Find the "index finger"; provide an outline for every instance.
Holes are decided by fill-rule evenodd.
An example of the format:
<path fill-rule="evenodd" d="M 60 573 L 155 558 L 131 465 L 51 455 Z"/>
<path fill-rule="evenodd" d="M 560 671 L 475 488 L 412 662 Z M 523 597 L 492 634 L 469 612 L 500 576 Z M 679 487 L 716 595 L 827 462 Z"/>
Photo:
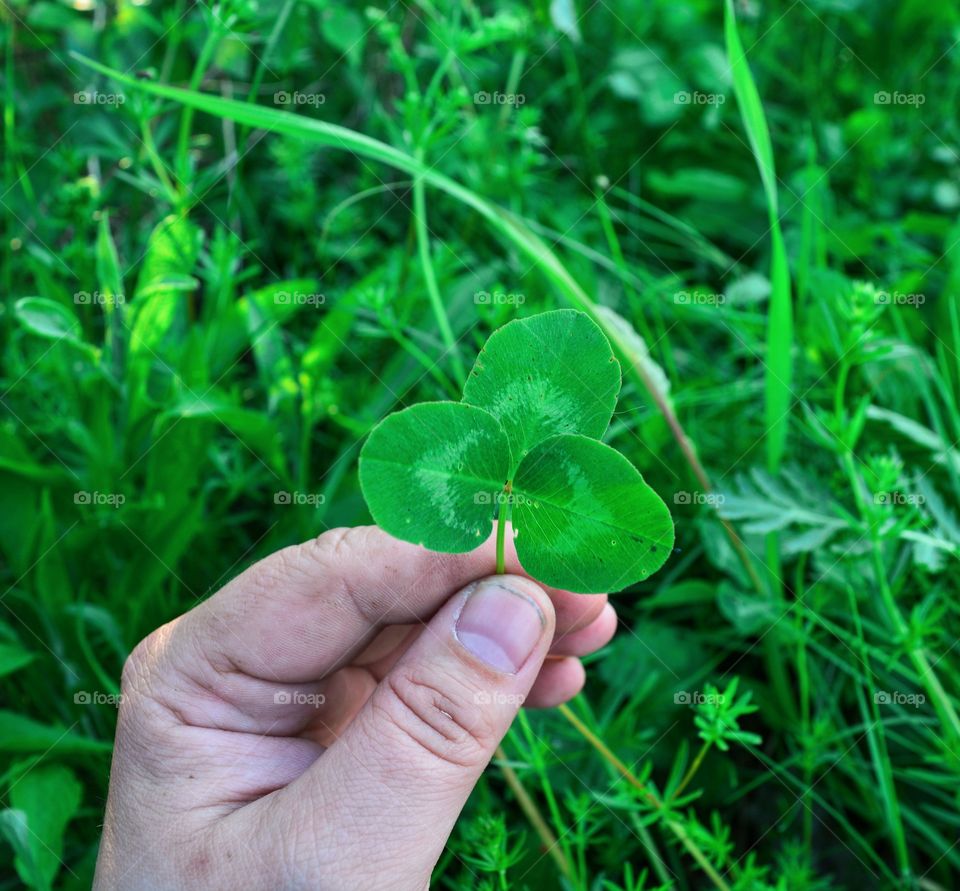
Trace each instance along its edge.
<path fill-rule="evenodd" d="M 451 594 L 495 570 L 495 544 L 493 534 L 480 548 L 465 554 L 440 554 L 393 538 L 374 525 L 331 530 L 313 540 L 281 550 L 250 567 L 205 602 L 178 620 L 167 642 L 169 651 L 181 645 L 194 654 L 203 653 L 214 667 L 272 681 L 306 683 L 317 680 L 349 661 L 387 624 L 426 623 Z M 558 637 L 585 626 L 598 616 L 606 602 L 606 594 L 584 595 L 545 587 L 556 608 Z M 505 571 L 525 576 L 508 535 Z"/>

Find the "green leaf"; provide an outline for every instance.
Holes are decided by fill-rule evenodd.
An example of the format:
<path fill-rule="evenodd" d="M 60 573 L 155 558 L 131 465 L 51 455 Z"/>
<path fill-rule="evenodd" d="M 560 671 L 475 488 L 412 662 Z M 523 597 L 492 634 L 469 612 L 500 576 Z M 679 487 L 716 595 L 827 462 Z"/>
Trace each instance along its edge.
<path fill-rule="evenodd" d="M 25 821 L 27 832 L 6 832 L 17 850 L 15 865 L 22 880 L 31 887 L 37 889 L 50 889 L 62 863 L 64 829 L 79 808 L 83 788 L 71 770 L 59 765 L 41 766 L 25 763 L 21 775 L 13 781 L 9 794 L 10 801 L 17 816 L 16 824 Z"/>
<path fill-rule="evenodd" d="M 551 20 L 555 28 L 570 39 L 574 43 L 580 43 L 582 39 L 577 13 L 574 5 L 573 0 L 552 0 L 549 8 Z"/>
<path fill-rule="evenodd" d="M 368 28 L 362 16 L 348 8 L 334 8 L 327 9 L 322 21 L 321 28 L 324 38 L 336 49 L 356 62 L 360 61 Z"/>
<path fill-rule="evenodd" d="M 771 242 L 771 289 L 767 327 L 767 350 L 765 360 L 765 405 L 767 469 L 773 474 L 779 469 L 786 447 L 792 392 L 793 313 L 789 264 L 781 227 L 773 149 L 761 99 L 751 72 L 738 31 L 734 2 L 725 0 L 724 30 L 734 89 L 747 135 L 760 175 L 767 204 Z M 776 564 L 770 568 L 777 575 Z"/>
<path fill-rule="evenodd" d="M 359 463 L 360 484 L 375 522 L 390 535 L 442 552 L 463 553 L 482 545 L 491 532 L 494 505 L 507 479 L 509 452 L 506 437 L 494 418 L 482 409 L 460 403 L 438 402 L 419 404 L 388 416 L 373 429 L 361 452 Z"/>
<path fill-rule="evenodd" d="M 35 654 L 23 649 L 19 644 L 12 644 L 0 643 L 0 677 L 13 673 L 28 664 L 34 660 Z"/>
<path fill-rule="evenodd" d="M 597 306 L 597 316 L 607 323 L 607 330 L 616 336 L 617 343 L 628 360 L 633 362 L 634 367 L 641 376 L 648 391 L 665 406 L 671 406 L 669 379 L 663 369 L 651 356 L 646 342 L 629 321 L 608 307 Z"/>
<path fill-rule="evenodd" d="M 117 251 L 110 230 L 108 214 L 103 214 L 100 221 L 96 245 L 96 265 L 98 281 L 104 297 L 103 305 L 106 313 L 110 313 L 115 309 L 115 304 L 123 300 L 123 289 L 122 276 Z"/>
<path fill-rule="evenodd" d="M 22 326 L 35 335 L 49 340 L 65 340 L 77 344 L 82 343 L 82 332 L 79 320 L 67 307 L 52 300 L 39 297 L 24 297 L 17 301 L 14 307 L 14 314 Z"/>
<path fill-rule="evenodd" d="M 511 322 L 492 334 L 478 357 L 464 388 L 464 402 L 484 408 L 499 421 L 506 434 L 510 448 L 512 474 L 528 451 L 547 438 L 562 433 L 576 433 L 594 437 L 602 437 L 612 416 L 621 384 L 620 367 L 603 332 L 586 314 L 573 310 L 558 310 Z"/>
<path fill-rule="evenodd" d="M 226 427 L 256 456 L 281 477 L 285 475 L 285 462 L 280 444 L 280 436 L 274 418 L 260 412 L 235 405 L 228 395 L 211 388 L 202 396 L 191 393 L 162 415 L 162 419 L 175 418 L 199 419 L 218 422 Z"/>
<path fill-rule="evenodd" d="M 68 753 L 72 754 L 109 753 L 112 749 L 112 743 L 77 735 L 70 730 L 61 726 L 42 724 L 22 715 L 10 711 L 0 710 L 0 753 L 44 753 L 54 750 L 61 754 Z"/>
<path fill-rule="evenodd" d="M 579 593 L 615 591 L 648 577 L 662 566 L 673 548 L 675 530 L 667 507 L 627 459 L 605 444 L 580 435 L 560 435 L 542 442 L 524 458 L 513 481 L 514 502 L 513 513 L 518 558 L 526 571 L 541 582 Z"/>
<path fill-rule="evenodd" d="M 196 288 L 198 283 L 191 273 L 198 259 L 203 232 L 186 217 L 170 215 L 160 222 L 151 234 L 139 276 L 132 304 L 134 316 L 130 340 L 131 350 L 134 355 L 154 352 L 172 325 L 183 302 L 183 294 Z"/>

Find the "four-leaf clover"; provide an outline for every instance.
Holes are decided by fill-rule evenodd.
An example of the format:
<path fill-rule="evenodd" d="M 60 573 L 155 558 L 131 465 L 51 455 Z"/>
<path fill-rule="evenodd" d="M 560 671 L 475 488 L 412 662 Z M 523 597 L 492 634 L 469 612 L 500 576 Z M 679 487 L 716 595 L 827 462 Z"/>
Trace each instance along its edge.
<path fill-rule="evenodd" d="M 599 440 L 609 426 L 621 384 L 621 369 L 602 331 L 585 313 L 561 309 L 510 322 L 492 334 L 479 355 L 465 385 L 462 402 L 424 402 L 388 416 L 373 429 L 360 454 L 360 485 L 374 520 L 391 535 L 442 552 L 458 553 L 473 550 L 488 538 L 494 518 L 512 521 L 518 558 L 527 573 L 544 584 L 579 592 L 615 591 L 646 578 L 662 566 L 674 545 L 674 529 L 668 509 L 628 459 Z M 498 543 L 498 566 L 502 568 L 503 536 Z"/>

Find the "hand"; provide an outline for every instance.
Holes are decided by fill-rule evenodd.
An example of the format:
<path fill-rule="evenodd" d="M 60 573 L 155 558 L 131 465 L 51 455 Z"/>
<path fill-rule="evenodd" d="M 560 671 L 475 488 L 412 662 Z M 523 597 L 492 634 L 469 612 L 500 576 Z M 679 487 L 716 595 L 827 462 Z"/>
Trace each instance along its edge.
<path fill-rule="evenodd" d="M 203 604 L 152 633 L 137 646 L 125 665 L 111 782 L 95 885 L 96 889 L 423 889 L 461 810 L 521 704 L 550 707 L 576 695 L 585 680 L 579 657 L 609 642 L 617 621 L 605 595 L 578 595 L 540 587 L 524 576 L 514 554 L 507 554 L 508 575 L 483 577 L 495 566 L 493 540 L 468 555 L 440 555 L 393 539 L 374 527 L 333 530 L 308 543 L 284 549 L 251 567 Z"/>

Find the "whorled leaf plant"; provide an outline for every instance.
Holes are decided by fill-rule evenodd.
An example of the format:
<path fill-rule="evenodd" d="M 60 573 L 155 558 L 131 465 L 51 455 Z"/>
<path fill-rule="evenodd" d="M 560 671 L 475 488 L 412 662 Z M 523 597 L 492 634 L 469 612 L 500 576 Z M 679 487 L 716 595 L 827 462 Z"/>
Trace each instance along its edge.
<path fill-rule="evenodd" d="M 545 584 L 577 592 L 617 591 L 649 576 L 661 567 L 673 549 L 674 527 L 666 505 L 624 456 L 599 440 L 609 425 L 621 385 L 621 369 L 603 332 L 584 312 L 561 309 L 508 323 L 490 336 L 468 377 L 461 402 L 425 402 L 389 415 L 372 430 L 359 458 L 360 484 L 374 520 L 391 535 L 443 553 L 467 552 L 485 542 L 497 518 L 497 571 L 504 572 L 505 527 L 511 521 L 519 562 L 532 577 Z"/>

